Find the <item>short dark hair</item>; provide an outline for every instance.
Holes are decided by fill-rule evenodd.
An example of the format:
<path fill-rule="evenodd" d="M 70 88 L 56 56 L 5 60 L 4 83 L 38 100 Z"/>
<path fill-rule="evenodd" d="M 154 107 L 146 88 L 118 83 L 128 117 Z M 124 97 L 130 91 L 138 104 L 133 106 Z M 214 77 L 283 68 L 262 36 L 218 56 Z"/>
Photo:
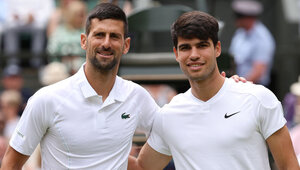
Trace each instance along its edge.
<path fill-rule="evenodd" d="M 180 37 L 188 39 L 197 38 L 203 40 L 207 40 L 210 38 L 213 42 L 213 43 L 215 47 L 218 41 L 218 34 L 219 28 L 218 21 L 212 16 L 204 12 L 198 11 L 190 11 L 192 12 L 187 12 L 180 16 L 172 25 L 171 30 L 171 34 L 173 42 L 174 47 L 177 48 L 178 42 L 178 37 Z"/>
<path fill-rule="evenodd" d="M 97 5 L 96 5 L 93 9 L 89 14 L 86 21 L 85 31 L 87 35 L 89 34 L 91 26 L 91 20 L 95 18 L 99 19 L 100 20 L 109 19 L 113 19 L 123 21 L 124 25 L 124 37 L 128 37 L 128 23 L 126 15 L 122 9 L 116 5 L 115 5 L 111 3 L 101 3 Z"/>

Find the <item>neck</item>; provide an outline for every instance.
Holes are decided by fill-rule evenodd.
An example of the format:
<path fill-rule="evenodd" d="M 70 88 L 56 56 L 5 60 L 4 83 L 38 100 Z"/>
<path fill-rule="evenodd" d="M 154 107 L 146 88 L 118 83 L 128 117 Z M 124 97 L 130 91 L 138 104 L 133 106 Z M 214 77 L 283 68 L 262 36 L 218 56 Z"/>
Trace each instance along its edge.
<path fill-rule="evenodd" d="M 199 99 L 203 101 L 207 101 L 213 97 L 215 95 L 216 95 L 223 85 L 225 78 L 221 76 L 217 71 L 215 74 L 204 80 L 200 80 L 196 81 L 189 80 L 189 81 L 191 85 L 192 94 Z"/>
<path fill-rule="evenodd" d="M 96 68 L 89 66 L 91 65 L 86 64 L 84 68 L 84 71 L 86 76 L 89 83 L 96 92 L 98 95 L 102 96 L 103 103 L 108 96 L 111 90 L 112 89 L 116 79 L 116 71 L 114 70 L 107 72 L 101 72 L 97 70 L 96 69 Z"/>
<path fill-rule="evenodd" d="M 251 20 L 250 18 L 247 24 L 246 24 L 244 28 L 248 31 L 252 29 L 254 26 L 256 22 L 256 20 L 251 18 Z"/>

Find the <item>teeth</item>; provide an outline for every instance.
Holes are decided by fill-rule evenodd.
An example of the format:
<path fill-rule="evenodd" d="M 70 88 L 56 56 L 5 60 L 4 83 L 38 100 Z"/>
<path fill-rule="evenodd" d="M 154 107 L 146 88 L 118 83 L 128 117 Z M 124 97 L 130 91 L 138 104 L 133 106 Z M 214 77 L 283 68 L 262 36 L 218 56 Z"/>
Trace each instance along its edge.
<path fill-rule="evenodd" d="M 200 64 L 199 64 L 194 64 L 190 66 L 195 67 L 200 66 Z"/>
<path fill-rule="evenodd" d="M 111 54 L 104 53 L 98 53 L 105 56 L 109 56 L 113 54 L 109 53 Z"/>

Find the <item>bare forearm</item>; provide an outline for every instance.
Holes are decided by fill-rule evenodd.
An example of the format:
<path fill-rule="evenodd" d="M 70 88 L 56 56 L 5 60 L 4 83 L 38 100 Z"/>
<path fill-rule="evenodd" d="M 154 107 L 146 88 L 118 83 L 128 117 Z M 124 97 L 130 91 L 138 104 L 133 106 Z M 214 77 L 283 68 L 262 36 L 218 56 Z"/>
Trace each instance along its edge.
<path fill-rule="evenodd" d="M 138 159 L 132 156 L 129 156 L 128 161 L 128 170 L 142 170 L 142 169 L 139 165 L 137 160 Z"/>
<path fill-rule="evenodd" d="M 16 151 L 11 147 L 9 146 L 5 154 L 1 164 L 1 170 L 21 170 L 24 164 L 28 158 L 29 156 L 21 154 Z"/>
<path fill-rule="evenodd" d="M 10 160 L 8 160 L 4 158 L 2 161 L 1 170 L 22 170 L 23 164 L 25 163 L 15 162 L 14 162 Z"/>
<path fill-rule="evenodd" d="M 268 145 L 274 158 L 274 159 L 279 170 L 300 170 L 300 168 L 295 154 L 287 127 L 285 126 L 270 136 L 267 140 Z"/>

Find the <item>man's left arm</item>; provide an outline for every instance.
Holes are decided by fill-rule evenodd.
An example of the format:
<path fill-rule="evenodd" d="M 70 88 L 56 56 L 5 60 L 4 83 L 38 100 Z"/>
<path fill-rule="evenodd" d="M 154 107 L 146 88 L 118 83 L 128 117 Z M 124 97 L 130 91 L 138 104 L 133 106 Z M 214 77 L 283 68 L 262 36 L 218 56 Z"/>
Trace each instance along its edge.
<path fill-rule="evenodd" d="M 300 170 L 300 168 L 294 151 L 289 133 L 287 126 L 286 125 L 267 138 L 267 143 L 276 163 L 277 167 L 281 170 Z"/>

